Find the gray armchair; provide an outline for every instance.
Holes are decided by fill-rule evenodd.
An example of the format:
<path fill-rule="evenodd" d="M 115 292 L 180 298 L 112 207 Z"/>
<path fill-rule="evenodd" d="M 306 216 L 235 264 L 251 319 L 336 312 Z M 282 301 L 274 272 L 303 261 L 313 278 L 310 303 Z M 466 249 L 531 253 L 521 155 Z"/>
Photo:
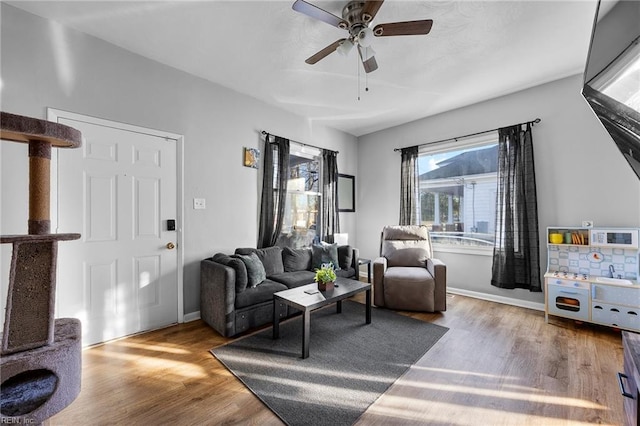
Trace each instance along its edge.
<path fill-rule="evenodd" d="M 380 257 L 373 261 L 373 282 L 374 302 L 375 306 L 401 310 L 433 312 L 446 310 L 446 265 L 438 259 L 434 259 L 429 233 L 426 226 L 408 225 L 410 226 L 387 226 L 382 230 L 381 240 Z"/>

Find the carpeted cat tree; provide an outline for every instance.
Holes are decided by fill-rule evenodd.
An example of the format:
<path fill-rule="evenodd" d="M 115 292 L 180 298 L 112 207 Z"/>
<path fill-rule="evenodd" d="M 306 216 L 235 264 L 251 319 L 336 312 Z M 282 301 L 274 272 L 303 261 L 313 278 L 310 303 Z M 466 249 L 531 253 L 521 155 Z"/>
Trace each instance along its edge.
<path fill-rule="evenodd" d="M 43 120 L 0 112 L 0 138 L 8 141 L 29 143 L 29 208 L 28 235 L 0 235 L 0 243 L 11 243 L 13 248 L 9 276 L 4 328 L 1 338 L 0 361 L 1 376 L 0 397 L 0 423 L 23 424 L 39 424 L 68 406 L 79 395 L 81 384 L 81 326 L 79 320 L 67 318 L 54 319 L 57 245 L 59 241 L 80 239 L 80 234 L 50 234 L 50 163 L 52 147 L 61 148 L 78 148 L 81 144 L 81 133 L 77 130 L 67 126 Z"/>

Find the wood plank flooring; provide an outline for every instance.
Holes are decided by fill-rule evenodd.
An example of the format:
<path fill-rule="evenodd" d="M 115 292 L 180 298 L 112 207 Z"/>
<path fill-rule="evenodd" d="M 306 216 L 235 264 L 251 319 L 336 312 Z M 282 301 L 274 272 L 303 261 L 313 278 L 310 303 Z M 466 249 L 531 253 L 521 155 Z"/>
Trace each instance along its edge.
<path fill-rule="evenodd" d="M 451 328 L 443 338 L 359 418 L 358 425 L 582 425 L 595 423 L 615 425 L 622 424 L 622 400 L 615 373 L 622 370 L 622 349 L 620 333 L 611 329 L 554 318 L 545 325 L 544 313 L 451 294 L 448 299 L 448 310 L 442 314 L 412 313 L 407 315 Z M 48 421 L 48 425 L 129 425 L 133 424 L 256 425 L 281 425 L 281 421 L 207 351 L 213 347 L 229 342 L 200 321 L 194 321 L 100 345 L 83 351 L 83 380 L 81 394 L 71 405 Z"/>

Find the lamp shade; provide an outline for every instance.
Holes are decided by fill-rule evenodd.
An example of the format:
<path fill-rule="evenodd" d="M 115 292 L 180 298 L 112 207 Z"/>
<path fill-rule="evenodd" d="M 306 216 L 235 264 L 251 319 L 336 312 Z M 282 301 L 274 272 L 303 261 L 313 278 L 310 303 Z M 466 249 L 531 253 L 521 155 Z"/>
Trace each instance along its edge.
<path fill-rule="evenodd" d="M 349 54 L 353 47 L 353 43 L 349 40 L 344 40 L 344 41 L 340 43 L 336 49 L 336 50 L 339 54 L 343 56 L 347 56 Z"/>

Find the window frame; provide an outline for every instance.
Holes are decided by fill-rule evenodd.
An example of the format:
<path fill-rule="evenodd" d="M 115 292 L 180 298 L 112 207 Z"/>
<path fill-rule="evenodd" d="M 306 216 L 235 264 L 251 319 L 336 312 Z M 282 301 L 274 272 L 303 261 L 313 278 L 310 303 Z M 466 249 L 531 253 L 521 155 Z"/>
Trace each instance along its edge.
<path fill-rule="evenodd" d="M 317 202 L 318 212 L 316 217 L 315 232 L 315 237 L 321 241 L 323 237 L 322 232 L 322 188 L 322 167 L 323 163 L 322 152 L 319 148 L 312 147 L 291 141 L 289 156 L 291 160 L 291 156 L 307 158 L 317 162 L 318 186 L 318 192 L 298 189 L 293 189 L 290 184 L 292 177 L 287 178 L 288 183 L 285 198 L 285 218 L 289 217 L 287 208 L 292 209 L 291 205 L 296 195 L 307 196 L 313 196 L 317 197 Z M 293 233 L 297 226 L 292 216 L 290 225 L 284 222 L 278 241 L 278 245 L 296 248 L 289 245 L 284 245 L 280 242 L 284 241 L 287 234 L 284 230 L 289 230 Z M 288 173 L 290 177 L 292 168 L 290 165 Z"/>
<path fill-rule="evenodd" d="M 480 134 L 462 138 L 456 138 L 451 140 L 430 144 L 423 145 L 419 150 L 418 156 L 433 155 L 454 151 L 467 150 L 475 148 L 497 144 L 499 140 L 498 130 L 494 130 Z M 495 244 L 483 246 L 471 246 L 450 244 L 446 244 L 432 240 L 434 251 L 445 253 L 461 254 L 485 256 L 492 256 L 494 251 Z M 477 176 L 476 180 L 487 180 L 488 173 L 470 176 Z M 418 190 L 418 195 L 422 190 L 422 185 L 419 179 Z M 422 174 L 418 165 L 417 175 Z M 421 204 L 421 196 L 419 195 L 419 204 Z M 497 185 L 497 171 L 496 173 L 496 187 Z M 423 218 L 419 217 L 421 224 Z M 419 209 L 421 214 L 421 207 Z"/>

